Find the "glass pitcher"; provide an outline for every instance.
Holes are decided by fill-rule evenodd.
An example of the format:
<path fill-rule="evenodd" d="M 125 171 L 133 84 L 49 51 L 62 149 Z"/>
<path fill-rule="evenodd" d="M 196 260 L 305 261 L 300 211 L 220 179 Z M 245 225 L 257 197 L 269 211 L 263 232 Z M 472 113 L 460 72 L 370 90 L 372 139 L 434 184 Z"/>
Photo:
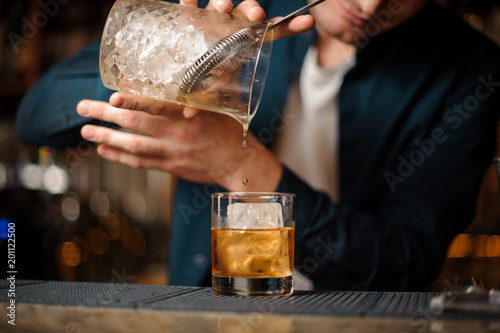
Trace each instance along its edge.
<path fill-rule="evenodd" d="M 267 31 L 268 24 L 251 22 L 244 17 L 220 13 L 215 11 L 161 1 L 116 0 L 108 16 L 101 39 L 99 66 L 103 84 L 111 90 L 126 91 L 139 95 L 216 112 L 227 114 L 238 120 L 246 130 L 258 107 L 263 91 L 270 61 L 272 45 L 272 31 Z M 246 46 L 219 68 L 203 76 L 203 80 L 197 89 L 187 92 L 181 88 L 183 78 L 188 70 L 205 54 L 210 47 L 230 35 L 245 28 L 250 28 L 263 32 L 258 40 Z"/>

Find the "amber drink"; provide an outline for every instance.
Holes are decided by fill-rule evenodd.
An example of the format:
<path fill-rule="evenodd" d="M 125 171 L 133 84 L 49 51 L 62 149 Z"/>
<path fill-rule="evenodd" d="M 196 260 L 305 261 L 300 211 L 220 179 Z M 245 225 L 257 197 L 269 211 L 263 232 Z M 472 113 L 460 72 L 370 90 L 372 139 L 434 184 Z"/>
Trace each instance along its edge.
<path fill-rule="evenodd" d="M 290 295 L 293 291 L 293 283 L 292 278 L 294 259 L 294 234 L 293 203 L 294 195 L 287 193 L 214 193 L 212 197 L 212 284 L 214 292 L 221 295 L 264 296 L 279 296 Z"/>

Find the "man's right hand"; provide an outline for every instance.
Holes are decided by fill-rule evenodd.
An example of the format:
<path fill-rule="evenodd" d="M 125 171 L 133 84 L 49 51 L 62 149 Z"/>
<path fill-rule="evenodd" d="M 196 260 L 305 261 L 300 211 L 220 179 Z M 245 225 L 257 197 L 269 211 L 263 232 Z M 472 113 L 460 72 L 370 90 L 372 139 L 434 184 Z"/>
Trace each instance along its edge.
<path fill-rule="evenodd" d="M 210 0 L 206 8 L 207 9 L 216 10 L 222 13 L 231 13 L 231 14 L 244 16 L 254 22 L 259 22 L 266 19 L 266 13 L 257 1 L 253 0 L 244 0 L 241 4 L 234 8 L 231 0 Z M 274 40 L 303 33 L 313 28 L 315 24 L 314 18 L 310 15 L 300 15 L 281 25 L 275 29 L 273 38 Z M 199 1 L 195 0 L 180 0 L 180 3 L 184 5 L 197 6 Z M 278 21 L 281 17 L 278 17 L 267 20 L 270 22 Z M 286 15 L 287 13 L 282 13 Z"/>

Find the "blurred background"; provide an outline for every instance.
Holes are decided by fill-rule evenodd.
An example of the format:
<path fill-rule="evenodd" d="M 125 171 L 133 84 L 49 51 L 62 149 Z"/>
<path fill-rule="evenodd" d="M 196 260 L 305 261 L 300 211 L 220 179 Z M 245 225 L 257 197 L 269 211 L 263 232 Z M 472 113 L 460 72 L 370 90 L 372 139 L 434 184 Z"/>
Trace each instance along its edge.
<path fill-rule="evenodd" d="M 168 284 L 167 257 L 171 194 L 176 182 L 167 174 L 156 171 L 135 169 L 104 161 L 97 156 L 91 144 L 83 143 L 79 146 L 59 151 L 28 146 L 17 140 L 14 124 L 16 110 L 23 95 L 42 73 L 55 63 L 76 53 L 81 47 L 100 38 L 106 17 L 114 1 L 104 0 L 1 0 L 0 5 L 0 154 L 0 252 L 5 256 L 1 261 L 0 279 L 7 275 L 4 264 L 7 260 L 7 225 L 14 222 L 16 227 L 16 266 L 18 279 L 38 279 L 156 284 Z M 477 213 L 470 227 L 455 239 L 451 245 L 441 274 L 429 288 L 440 292 L 462 283 L 469 275 L 481 278 L 487 288 L 500 288 L 500 193 L 493 163 L 485 177 L 477 204 Z M 473 27 L 489 36 L 500 45 L 500 0 L 440 0 L 436 1 L 451 10 Z"/>
<path fill-rule="evenodd" d="M 167 282 L 166 272 L 169 205 L 171 182 L 169 175 L 155 171 L 139 170 L 104 161 L 96 155 L 93 145 L 86 143 L 60 151 L 27 146 L 17 140 L 14 125 L 16 109 L 24 93 L 46 69 L 60 60 L 73 55 L 83 46 L 100 38 L 106 17 L 114 1 L 104 0 L 38 0 L 8 1 L 2 0 L 0 7 L 0 33 L 2 37 L 0 61 L 0 221 L 2 252 L 6 254 L 6 227 L 10 221 L 16 224 L 16 256 L 17 278 L 163 284 Z M 2 269 L 1 275 L 6 274 L 6 269 Z"/>

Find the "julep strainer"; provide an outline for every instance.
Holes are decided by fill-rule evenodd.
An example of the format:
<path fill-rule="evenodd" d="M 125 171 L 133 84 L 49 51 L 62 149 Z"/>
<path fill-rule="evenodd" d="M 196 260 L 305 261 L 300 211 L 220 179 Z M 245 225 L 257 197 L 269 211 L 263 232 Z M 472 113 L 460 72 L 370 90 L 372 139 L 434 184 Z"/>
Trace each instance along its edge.
<path fill-rule="evenodd" d="M 180 86 L 180 90 L 189 94 L 205 90 L 214 83 L 225 77 L 229 77 L 232 73 L 242 66 L 248 58 L 245 51 L 245 47 L 250 44 L 257 42 L 262 35 L 264 30 L 257 32 L 252 28 L 245 28 L 220 40 L 213 45 L 192 64 L 185 72 L 182 78 Z M 267 31 L 271 30 L 310 9 L 326 0 L 317 0 L 291 13 L 280 20 L 269 25 Z"/>

